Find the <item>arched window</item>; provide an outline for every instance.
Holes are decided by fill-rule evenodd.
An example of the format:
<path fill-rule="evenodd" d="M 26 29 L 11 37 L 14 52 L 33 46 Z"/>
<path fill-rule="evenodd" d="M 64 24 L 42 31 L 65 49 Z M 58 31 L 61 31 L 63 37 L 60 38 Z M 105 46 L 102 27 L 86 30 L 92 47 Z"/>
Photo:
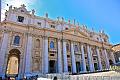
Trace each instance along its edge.
<path fill-rule="evenodd" d="M 74 49 L 76 49 L 73 51 L 78 52 L 78 46 L 76 44 Z"/>
<path fill-rule="evenodd" d="M 52 48 L 53 50 L 54 46 L 54 42 L 52 40 L 50 43 L 50 48 Z"/>
<path fill-rule="evenodd" d="M 14 41 L 14 45 L 19 45 L 20 43 L 20 37 L 19 36 L 15 36 Z"/>
<path fill-rule="evenodd" d="M 39 48 L 40 46 L 40 40 L 38 39 L 36 39 L 36 48 Z"/>

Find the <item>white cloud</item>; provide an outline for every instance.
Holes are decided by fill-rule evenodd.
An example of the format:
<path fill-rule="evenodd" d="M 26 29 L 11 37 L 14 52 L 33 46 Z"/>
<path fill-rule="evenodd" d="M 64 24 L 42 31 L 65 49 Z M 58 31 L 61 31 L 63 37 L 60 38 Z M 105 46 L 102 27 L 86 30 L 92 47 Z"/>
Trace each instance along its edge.
<path fill-rule="evenodd" d="M 2 12 L 1 16 L 1 20 L 4 20 L 5 15 L 4 14 L 7 9 L 8 11 L 9 6 L 12 5 L 14 7 L 20 7 L 20 5 L 25 4 L 28 10 L 29 8 L 32 4 L 33 6 L 36 0 L 2 0 L 2 7 L 1 14 Z M 8 3 L 8 7 L 7 5 Z"/>

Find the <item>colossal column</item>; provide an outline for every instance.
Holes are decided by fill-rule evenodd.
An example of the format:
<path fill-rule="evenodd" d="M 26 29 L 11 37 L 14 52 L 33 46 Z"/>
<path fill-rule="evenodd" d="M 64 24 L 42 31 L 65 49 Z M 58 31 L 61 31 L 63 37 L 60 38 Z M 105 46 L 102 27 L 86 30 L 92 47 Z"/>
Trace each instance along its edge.
<path fill-rule="evenodd" d="M 86 63 L 85 59 L 84 50 L 83 44 L 81 44 L 81 48 L 82 56 L 82 66 L 83 72 L 86 72 Z"/>
<path fill-rule="evenodd" d="M 76 73 L 76 63 L 75 58 L 74 49 L 73 42 L 71 42 L 71 54 L 72 66 L 72 72 L 75 73 Z"/>
<path fill-rule="evenodd" d="M 61 41 L 62 40 L 58 39 L 58 73 L 62 73 L 62 63 L 61 50 Z"/>
<path fill-rule="evenodd" d="M 66 46 L 66 42 L 67 41 L 63 40 L 63 57 L 64 63 L 63 61 L 64 67 L 64 72 L 67 73 L 68 72 L 68 68 L 67 55 Z"/>
<path fill-rule="evenodd" d="M 115 58 L 113 52 L 111 52 L 112 59 L 114 64 L 116 63 Z"/>
<path fill-rule="evenodd" d="M 4 79 L 5 73 L 5 69 L 3 69 L 7 67 L 4 67 L 5 61 L 5 54 L 6 56 L 8 46 L 9 36 L 8 32 L 4 32 L 1 46 L 0 53 L 0 77 L 1 75 Z"/>
<path fill-rule="evenodd" d="M 31 71 L 31 64 L 32 52 L 32 35 L 30 34 L 28 34 L 27 44 L 26 49 L 26 53 L 25 58 L 26 56 L 25 67 L 25 75 L 28 76 L 29 76 L 29 75 Z"/>
<path fill-rule="evenodd" d="M 95 71 L 94 70 L 94 68 L 92 60 L 91 49 L 89 45 L 87 45 L 88 58 L 89 66 L 91 72 Z"/>
<path fill-rule="evenodd" d="M 98 59 L 98 62 L 99 68 L 98 68 L 101 72 L 102 68 L 101 59 L 98 47 L 96 47 L 96 51 Z"/>
<path fill-rule="evenodd" d="M 104 51 L 106 62 L 106 69 L 109 69 L 110 67 L 109 60 L 106 49 L 104 49 Z"/>
<path fill-rule="evenodd" d="M 43 56 L 44 60 L 44 73 L 48 73 L 48 37 L 44 37 L 44 51 L 43 55 L 44 57 Z"/>

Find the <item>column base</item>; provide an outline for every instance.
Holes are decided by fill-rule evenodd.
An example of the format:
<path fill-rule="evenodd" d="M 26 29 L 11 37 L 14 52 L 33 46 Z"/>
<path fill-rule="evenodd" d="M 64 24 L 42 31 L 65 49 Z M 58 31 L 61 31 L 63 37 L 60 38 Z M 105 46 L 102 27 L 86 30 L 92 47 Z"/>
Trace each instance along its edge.
<path fill-rule="evenodd" d="M 30 73 L 25 73 L 24 76 L 24 78 L 29 78 L 33 75 Z"/>
<path fill-rule="evenodd" d="M 104 71 L 102 69 L 98 69 L 100 70 L 96 70 L 99 71 Z"/>
<path fill-rule="evenodd" d="M 94 70 L 90 70 L 89 72 L 96 72 Z"/>
<path fill-rule="evenodd" d="M 61 74 L 66 75 L 70 74 L 68 73 L 70 72 L 64 72 Z"/>
<path fill-rule="evenodd" d="M 17 80 L 20 80 L 24 78 L 23 74 L 18 74 Z"/>
<path fill-rule="evenodd" d="M 80 73 L 87 73 L 87 71 L 80 71 Z"/>
<path fill-rule="evenodd" d="M 2 77 L 2 80 L 6 79 L 5 78 L 5 74 L 0 74 L 0 80 Z"/>

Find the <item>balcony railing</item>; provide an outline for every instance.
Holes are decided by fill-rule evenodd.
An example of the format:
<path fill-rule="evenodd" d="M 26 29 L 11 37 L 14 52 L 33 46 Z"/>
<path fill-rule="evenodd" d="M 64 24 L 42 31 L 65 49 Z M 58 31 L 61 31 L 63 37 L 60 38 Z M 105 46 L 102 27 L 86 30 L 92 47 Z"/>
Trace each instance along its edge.
<path fill-rule="evenodd" d="M 52 52 L 57 52 L 57 49 L 53 48 L 49 48 L 49 51 Z"/>

